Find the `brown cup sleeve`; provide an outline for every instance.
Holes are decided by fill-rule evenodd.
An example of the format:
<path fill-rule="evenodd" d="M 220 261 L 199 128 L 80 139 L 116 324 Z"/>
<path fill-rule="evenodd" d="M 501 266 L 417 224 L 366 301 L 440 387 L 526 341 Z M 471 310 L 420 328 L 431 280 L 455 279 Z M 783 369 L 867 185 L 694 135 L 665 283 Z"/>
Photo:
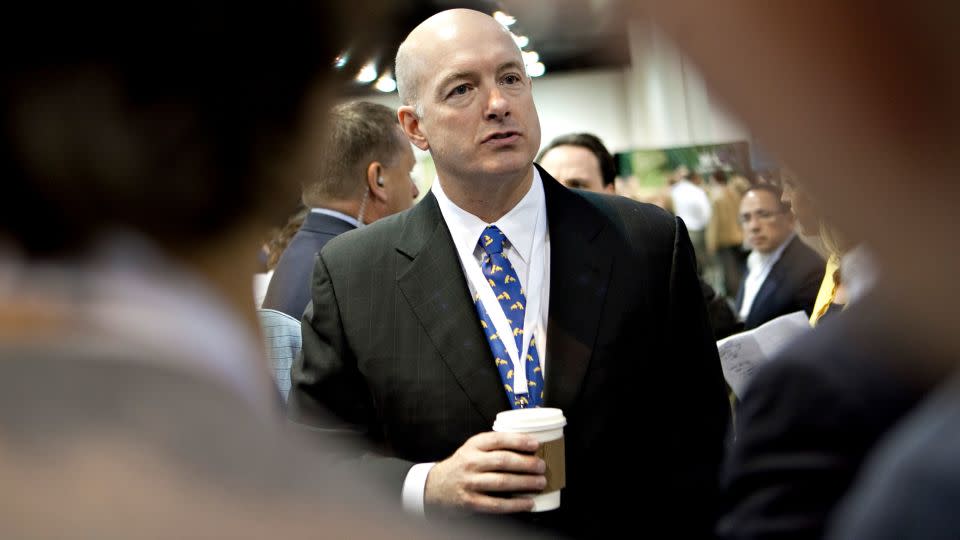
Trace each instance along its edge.
<path fill-rule="evenodd" d="M 546 470 L 545 475 L 547 484 L 542 493 L 552 492 L 565 487 L 565 454 L 564 437 L 542 443 L 535 454 L 546 462 Z"/>

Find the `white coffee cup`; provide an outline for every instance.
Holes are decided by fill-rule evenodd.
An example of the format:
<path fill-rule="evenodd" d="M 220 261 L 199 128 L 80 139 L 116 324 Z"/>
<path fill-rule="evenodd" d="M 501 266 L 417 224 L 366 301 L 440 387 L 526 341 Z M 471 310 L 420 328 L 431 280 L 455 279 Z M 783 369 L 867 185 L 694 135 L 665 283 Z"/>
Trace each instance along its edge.
<path fill-rule="evenodd" d="M 534 436 L 541 444 L 537 453 L 546 463 L 547 486 L 540 494 L 518 494 L 519 497 L 532 498 L 534 503 L 533 512 L 553 510 L 560 506 L 560 493 L 565 484 L 565 463 L 563 429 L 566 424 L 566 420 L 561 409 L 553 408 L 528 408 L 511 410 L 498 413 L 493 426 L 493 431 L 511 433 L 524 433 Z"/>

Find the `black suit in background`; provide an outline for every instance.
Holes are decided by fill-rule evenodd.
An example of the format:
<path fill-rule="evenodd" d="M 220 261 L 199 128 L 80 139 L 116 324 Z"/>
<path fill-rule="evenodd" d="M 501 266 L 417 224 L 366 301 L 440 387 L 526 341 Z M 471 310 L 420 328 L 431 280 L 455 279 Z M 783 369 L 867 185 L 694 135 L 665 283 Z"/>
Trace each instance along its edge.
<path fill-rule="evenodd" d="M 683 224 L 658 208 L 624 198 L 569 191 L 542 171 L 551 247 L 551 264 L 545 406 L 562 408 L 568 420 L 566 431 L 567 484 L 559 511 L 522 516 L 561 533 L 584 536 L 612 530 L 668 530 L 681 538 L 708 537 L 716 515 L 717 478 L 729 413 L 725 387 L 697 279 L 692 249 Z M 466 283 L 453 242 L 432 193 L 412 209 L 331 241 L 320 255 L 313 278 L 313 301 L 303 318 L 303 353 L 295 365 L 288 413 L 293 421 L 326 427 L 325 406 L 378 443 L 389 458 L 366 460 L 399 491 L 413 463 L 444 460 L 474 434 L 490 431 L 496 414 L 510 408 Z M 637 442 L 628 445 L 624 430 L 632 431 Z"/>
<path fill-rule="evenodd" d="M 774 265 L 758 291 L 745 321 L 745 329 L 751 329 L 780 316 L 803 310 L 810 316 L 825 272 L 825 261 L 818 253 L 808 246 L 799 237 L 794 236 L 784 250 L 779 259 Z M 736 302 L 736 308 L 738 313 L 743 303 L 744 285 L 747 272 L 741 282 Z"/>
<path fill-rule="evenodd" d="M 832 319 L 820 323 L 816 330 L 792 344 L 784 353 L 758 371 L 745 392 L 736 413 L 737 436 L 723 471 L 724 513 L 718 525 L 718 536 L 724 539 L 821 539 L 829 516 L 850 486 L 867 455 L 882 436 L 922 398 L 937 378 L 909 377 L 897 367 L 906 364 L 910 351 L 897 343 L 897 327 L 887 322 L 886 310 L 870 297 Z"/>
<path fill-rule="evenodd" d="M 310 277 L 316 261 L 316 256 L 329 240 L 356 227 L 337 217 L 312 212 L 307 213 L 304 222 L 280 257 L 267 290 L 262 307 L 283 312 L 299 319 L 310 300 Z"/>
<path fill-rule="evenodd" d="M 715 340 L 720 340 L 736 333 L 743 331 L 743 323 L 734 311 L 730 301 L 724 295 L 718 295 L 714 289 L 701 278 L 700 283 L 705 302 L 709 320 L 712 328 Z"/>
<path fill-rule="evenodd" d="M 849 494 L 834 515 L 826 537 L 832 540 L 857 540 L 867 538 L 871 540 L 952 540 L 960 536 L 960 516 L 956 504 L 960 488 L 960 471 L 957 466 L 957 457 L 960 453 L 960 381 L 955 373 L 953 379 L 930 396 L 896 427 L 871 456 Z M 916 350 L 917 356 L 928 356 L 921 350 Z"/>

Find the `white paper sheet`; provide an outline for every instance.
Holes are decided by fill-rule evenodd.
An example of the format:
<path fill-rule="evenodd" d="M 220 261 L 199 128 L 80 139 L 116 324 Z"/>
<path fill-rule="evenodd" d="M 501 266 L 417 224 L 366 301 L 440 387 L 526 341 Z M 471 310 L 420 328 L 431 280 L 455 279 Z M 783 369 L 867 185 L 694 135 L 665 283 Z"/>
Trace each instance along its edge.
<path fill-rule="evenodd" d="M 727 382 L 737 397 L 741 397 L 755 370 L 775 356 L 783 347 L 811 329 L 808 316 L 801 310 L 772 320 L 754 329 L 725 338 L 717 342 L 723 372 Z"/>

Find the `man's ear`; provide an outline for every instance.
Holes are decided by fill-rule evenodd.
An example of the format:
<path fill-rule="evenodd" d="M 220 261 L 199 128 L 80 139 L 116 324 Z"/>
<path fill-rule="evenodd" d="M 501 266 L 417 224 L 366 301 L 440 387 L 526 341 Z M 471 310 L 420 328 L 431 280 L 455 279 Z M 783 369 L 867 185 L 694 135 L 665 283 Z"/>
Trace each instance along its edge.
<path fill-rule="evenodd" d="M 387 200 L 387 191 L 385 187 L 385 180 L 382 175 L 383 173 L 383 165 L 378 161 L 373 161 L 368 165 L 367 172 L 367 186 L 373 199 L 383 202 Z"/>
<path fill-rule="evenodd" d="M 413 106 L 403 105 L 398 110 L 398 120 L 403 131 L 410 141 L 419 149 L 425 151 L 429 151 L 429 144 L 427 139 L 421 129 L 420 120 Z"/>

